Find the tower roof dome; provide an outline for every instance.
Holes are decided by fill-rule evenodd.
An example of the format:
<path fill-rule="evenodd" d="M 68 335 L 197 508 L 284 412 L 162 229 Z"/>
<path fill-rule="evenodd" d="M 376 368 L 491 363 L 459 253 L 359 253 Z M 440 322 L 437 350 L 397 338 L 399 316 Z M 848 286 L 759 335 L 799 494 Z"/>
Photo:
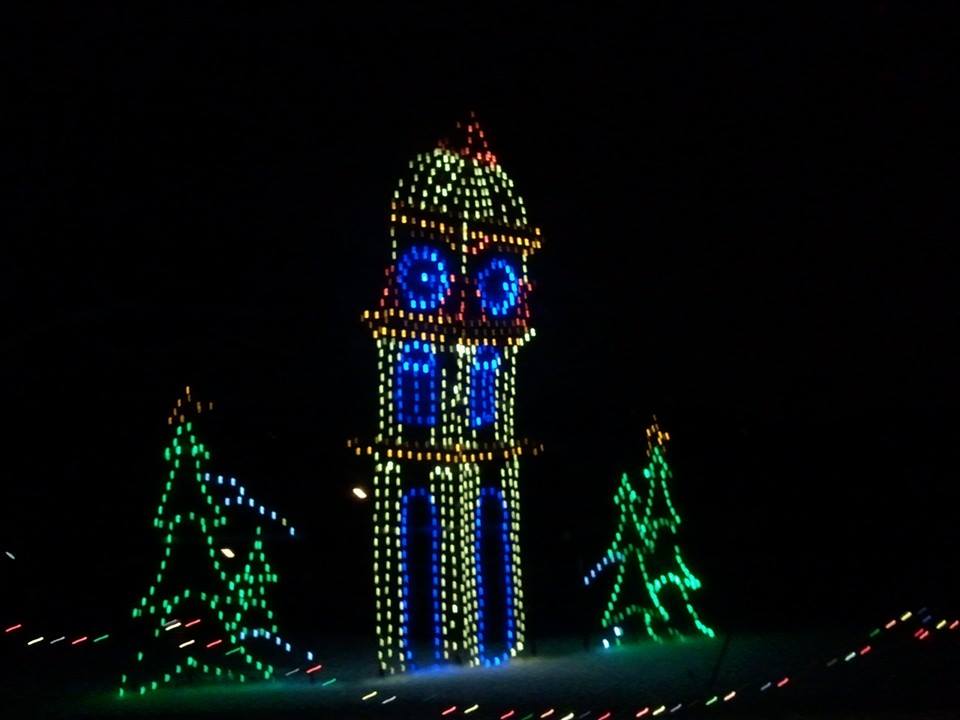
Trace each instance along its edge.
<path fill-rule="evenodd" d="M 431 151 L 419 154 L 410 162 L 408 172 L 399 181 L 393 196 L 392 209 L 422 214 L 427 213 L 449 220 L 488 225 L 508 229 L 525 230 L 530 228 L 523 199 L 515 190 L 513 181 L 500 166 L 473 112 L 466 120 L 457 123 L 453 133 L 447 138 L 441 139 Z"/>

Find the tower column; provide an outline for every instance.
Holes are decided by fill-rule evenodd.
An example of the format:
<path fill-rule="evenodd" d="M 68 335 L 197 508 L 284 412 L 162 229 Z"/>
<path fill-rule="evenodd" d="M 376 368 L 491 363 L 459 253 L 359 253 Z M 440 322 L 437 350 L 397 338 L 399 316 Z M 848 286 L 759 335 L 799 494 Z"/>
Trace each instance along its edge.
<path fill-rule="evenodd" d="M 388 211 L 391 259 L 377 306 L 363 314 L 377 345 L 378 430 L 372 440 L 353 445 L 357 454 L 374 457 L 374 577 L 379 665 L 384 672 L 401 672 L 447 660 L 471 664 L 499 664 L 523 650 L 525 626 L 520 548 L 519 455 L 539 448 L 517 440 L 514 413 L 517 353 L 534 335 L 527 300 L 534 287 L 527 274 L 527 258 L 541 247 L 540 231 L 528 222 L 523 201 L 490 149 L 484 134 L 473 118 L 457 126 L 460 136 L 416 157 L 396 189 Z"/>

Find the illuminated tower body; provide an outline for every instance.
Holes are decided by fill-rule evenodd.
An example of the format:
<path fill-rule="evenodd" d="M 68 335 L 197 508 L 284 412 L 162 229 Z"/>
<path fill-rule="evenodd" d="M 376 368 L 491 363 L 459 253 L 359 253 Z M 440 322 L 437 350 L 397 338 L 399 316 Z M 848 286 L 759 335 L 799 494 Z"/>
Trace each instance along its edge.
<path fill-rule="evenodd" d="M 517 353 L 535 333 L 529 324 L 527 260 L 541 245 L 539 230 L 528 223 L 523 202 L 489 148 L 473 116 L 457 126 L 458 140 L 440 142 L 434 150 L 417 156 L 398 184 L 388 211 L 392 261 L 377 308 L 363 313 L 377 343 L 378 359 L 379 423 L 374 441 L 356 444 L 356 453 L 371 455 L 374 463 L 374 573 L 379 665 L 384 672 L 399 672 L 449 661 L 496 665 L 524 650 L 524 616 L 519 539 L 519 460 L 525 451 L 536 455 L 541 448 L 517 440 L 514 419 Z"/>

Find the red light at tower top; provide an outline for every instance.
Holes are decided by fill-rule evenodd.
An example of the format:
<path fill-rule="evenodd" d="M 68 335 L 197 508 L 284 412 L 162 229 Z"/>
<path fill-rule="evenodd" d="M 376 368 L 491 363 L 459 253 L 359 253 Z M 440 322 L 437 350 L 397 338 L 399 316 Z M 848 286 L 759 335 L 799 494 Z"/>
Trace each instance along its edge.
<path fill-rule="evenodd" d="M 529 223 L 523 200 L 491 149 L 486 135 L 473 114 L 449 137 L 412 160 L 393 193 L 388 212 L 389 262 L 385 271 L 386 282 L 375 307 L 362 314 L 378 348 L 379 425 L 372 441 L 347 443 L 374 459 L 374 565 L 379 661 L 383 672 L 398 672 L 446 661 L 496 665 L 523 651 L 525 626 L 519 543 L 519 459 L 524 453 L 537 455 L 541 447 L 516 437 L 514 410 L 518 351 L 534 336 L 528 299 L 534 288 L 528 272 L 528 259 L 542 246 L 540 231 Z"/>
<path fill-rule="evenodd" d="M 471 111 L 469 121 L 456 123 L 456 132 L 452 138 L 441 139 L 438 143 L 438 147 L 454 152 L 466 157 L 470 157 L 477 161 L 491 166 L 497 163 L 496 155 L 490 150 L 489 145 L 484 133 L 474 115 Z"/>

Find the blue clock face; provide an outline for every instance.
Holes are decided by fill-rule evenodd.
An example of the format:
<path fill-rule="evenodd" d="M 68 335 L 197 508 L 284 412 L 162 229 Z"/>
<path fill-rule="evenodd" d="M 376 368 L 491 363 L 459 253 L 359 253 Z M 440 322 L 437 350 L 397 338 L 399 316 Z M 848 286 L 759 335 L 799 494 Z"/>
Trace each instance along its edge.
<path fill-rule="evenodd" d="M 502 257 L 493 257 L 475 277 L 480 294 L 481 305 L 484 311 L 495 317 L 505 317 L 513 313 L 516 308 L 519 297 L 519 282 L 518 275 L 512 264 Z"/>
<path fill-rule="evenodd" d="M 436 248 L 425 246 L 411 246 L 404 251 L 397 262 L 396 281 L 399 288 L 404 306 L 411 310 L 434 310 L 442 304 L 450 286 L 450 267 L 442 252 Z"/>

